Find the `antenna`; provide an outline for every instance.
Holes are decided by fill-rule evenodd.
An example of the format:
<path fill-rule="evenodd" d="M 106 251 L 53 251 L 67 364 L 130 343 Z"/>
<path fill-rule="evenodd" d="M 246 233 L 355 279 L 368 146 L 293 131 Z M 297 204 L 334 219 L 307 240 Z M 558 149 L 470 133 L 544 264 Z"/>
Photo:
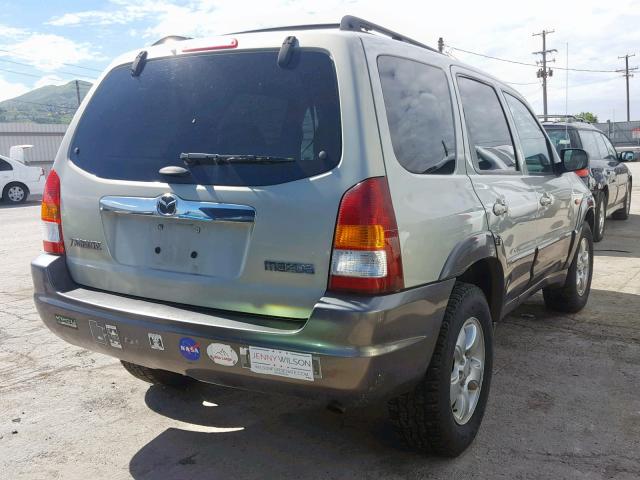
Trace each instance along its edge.
<path fill-rule="evenodd" d="M 568 101 L 569 79 L 569 45 L 566 41 L 566 67 L 565 74 L 566 72 L 565 79 L 565 115 L 569 116 L 568 115 Z M 568 132 L 568 122 L 565 126 L 565 134 L 566 138 L 570 140 Z M 570 148 L 572 143 L 569 143 Z"/>

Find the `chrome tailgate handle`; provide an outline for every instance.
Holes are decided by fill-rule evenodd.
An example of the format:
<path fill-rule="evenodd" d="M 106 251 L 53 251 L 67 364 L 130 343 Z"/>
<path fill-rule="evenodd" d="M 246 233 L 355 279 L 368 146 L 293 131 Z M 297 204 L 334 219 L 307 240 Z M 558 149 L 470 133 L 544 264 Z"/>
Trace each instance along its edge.
<path fill-rule="evenodd" d="M 249 206 L 212 202 L 205 202 L 185 200 L 173 194 L 164 194 L 155 198 L 135 197 L 107 196 L 100 199 L 100 208 L 101 212 L 147 216 L 157 216 L 163 218 L 173 218 L 181 220 L 212 222 L 230 222 L 253 223 L 255 219 L 255 209 Z"/>

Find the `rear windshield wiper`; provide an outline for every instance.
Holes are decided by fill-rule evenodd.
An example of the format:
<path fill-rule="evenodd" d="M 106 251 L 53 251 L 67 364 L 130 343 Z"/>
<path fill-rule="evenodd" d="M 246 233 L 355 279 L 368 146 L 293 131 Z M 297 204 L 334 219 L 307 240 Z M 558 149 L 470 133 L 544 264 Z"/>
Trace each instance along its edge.
<path fill-rule="evenodd" d="M 227 154 L 197 153 L 180 153 L 180 159 L 187 165 L 194 165 L 198 164 L 213 165 L 220 165 L 238 163 L 243 163 L 247 164 L 254 163 L 284 163 L 295 162 L 294 158 L 289 157 L 262 155 L 245 155 L 241 154 L 237 155 Z"/>

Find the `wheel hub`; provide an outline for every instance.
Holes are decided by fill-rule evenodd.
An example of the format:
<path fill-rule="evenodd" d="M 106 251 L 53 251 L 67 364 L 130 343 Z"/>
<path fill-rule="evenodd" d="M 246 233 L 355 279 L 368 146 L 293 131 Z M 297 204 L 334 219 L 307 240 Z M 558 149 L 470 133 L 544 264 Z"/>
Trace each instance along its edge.
<path fill-rule="evenodd" d="M 456 423 L 462 425 L 467 423 L 473 414 L 479 399 L 485 363 L 485 348 L 483 332 L 479 320 L 474 316 L 465 321 L 459 333 L 455 346 L 451 378 L 450 399 L 452 412 Z"/>

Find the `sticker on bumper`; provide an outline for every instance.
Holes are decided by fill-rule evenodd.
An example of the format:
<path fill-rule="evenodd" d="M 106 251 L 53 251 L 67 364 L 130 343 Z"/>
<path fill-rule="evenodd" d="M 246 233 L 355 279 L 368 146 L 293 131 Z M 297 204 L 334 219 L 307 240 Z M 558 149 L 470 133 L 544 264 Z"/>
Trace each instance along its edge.
<path fill-rule="evenodd" d="M 190 361 L 195 361 L 199 360 L 200 356 L 200 343 L 188 337 L 184 337 L 180 339 L 179 345 L 179 349 L 182 356 L 186 359 Z"/>
<path fill-rule="evenodd" d="M 77 321 L 75 319 L 68 317 L 56 314 L 55 316 L 56 322 L 60 325 L 75 329 L 78 329 Z"/>
<path fill-rule="evenodd" d="M 105 325 L 106 334 L 110 345 L 114 348 L 122 349 L 122 345 L 119 336 L 116 326 L 110 325 Z"/>
<path fill-rule="evenodd" d="M 95 341 L 98 343 L 106 345 L 107 342 L 103 326 L 98 324 L 95 320 L 89 320 L 89 324 L 91 333 Z"/>
<path fill-rule="evenodd" d="M 219 365 L 226 366 L 233 366 L 237 364 L 238 360 L 238 356 L 234 349 L 229 345 L 217 343 L 211 343 L 207 348 L 207 354 L 211 360 L 215 363 Z"/>
<path fill-rule="evenodd" d="M 151 349 L 159 350 L 164 351 L 164 345 L 162 337 L 160 334 L 152 333 L 148 333 L 149 344 L 150 344 Z"/>
<path fill-rule="evenodd" d="M 314 381 L 314 373 L 312 355 L 266 348 L 249 346 L 249 352 L 248 350 L 251 371 L 260 374 L 273 375 L 302 380 L 310 381 Z"/>

